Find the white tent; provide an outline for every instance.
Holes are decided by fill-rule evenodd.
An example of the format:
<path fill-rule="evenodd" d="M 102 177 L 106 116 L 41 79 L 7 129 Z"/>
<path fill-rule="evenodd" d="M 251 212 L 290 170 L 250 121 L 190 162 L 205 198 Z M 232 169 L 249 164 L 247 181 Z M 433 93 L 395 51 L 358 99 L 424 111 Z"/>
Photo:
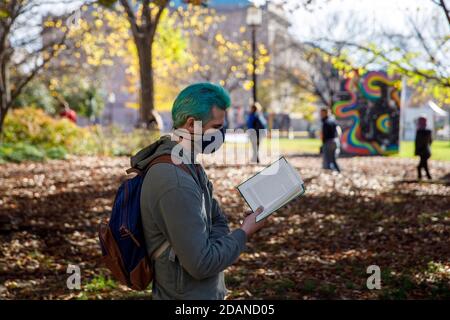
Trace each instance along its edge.
<path fill-rule="evenodd" d="M 428 104 L 433 111 L 439 116 L 446 117 L 448 116 L 448 112 L 439 107 L 437 104 L 432 101 L 429 101 Z"/>

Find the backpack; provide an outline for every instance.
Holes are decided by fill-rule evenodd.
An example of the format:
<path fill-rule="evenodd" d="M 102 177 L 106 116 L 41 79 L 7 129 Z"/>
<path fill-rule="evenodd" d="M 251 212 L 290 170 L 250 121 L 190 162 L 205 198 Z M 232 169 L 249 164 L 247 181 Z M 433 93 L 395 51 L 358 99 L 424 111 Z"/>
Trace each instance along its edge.
<path fill-rule="evenodd" d="M 171 155 L 162 155 L 152 160 L 143 170 L 133 168 L 127 169 L 127 173 L 136 172 L 137 175 L 124 181 L 120 186 L 116 194 L 111 215 L 109 221 L 103 220 L 99 226 L 99 236 L 103 262 L 117 280 L 121 283 L 135 290 L 145 290 L 153 279 L 154 274 L 151 262 L 146 247 L 141 217 L 140 200 L 141 189 L 146 173 L 152 165 L 159 163 L 169 163 L 175 165 L 171 159 Z M 169 243 L 167 241 L 152 253 L 151 257 L 155 258 L 160 254 L 168 247 Z M 182 162 L 179 167 L 191 175 L 189 170 Z"/>

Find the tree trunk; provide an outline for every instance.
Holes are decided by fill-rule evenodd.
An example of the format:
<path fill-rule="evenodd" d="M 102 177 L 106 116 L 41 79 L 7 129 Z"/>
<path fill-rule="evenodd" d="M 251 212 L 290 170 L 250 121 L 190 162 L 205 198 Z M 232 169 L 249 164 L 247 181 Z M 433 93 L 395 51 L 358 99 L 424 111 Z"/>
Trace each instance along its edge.
<path fill-rule="evenodd" d="M 157 5 L 158 9 L 157 13 L 153 17 L 150 5 L 150 1 L 146 0 L 142 2 L 141 21 L 139 24 L 135 10 L 127 0 L 121 0 L 120 2 L 124 8 L 131 26 L 131 29 L 138 54 L 140 71 L 140 117 L 138 125 L 142 127 L 159 129 L 158 118 L 154 108 L 154 85 L 152 57 L 152 46 L 158 24 L 162 14 L 169 1 L 165 0 L 153 1 L 152 3 Z"/>
<path fill-rule="evenodd" d="M 0 111 L 0 138 L 3 131 L 3 126 L 7 111 L 3 111 L 8 109 L 3 109 L 3 102 L 1 107 L 0 105 L 1 110 Z"/>
<path fill-rule="evenodd" d="M 152 53 L 152 42 L 149 36 L 135 38 L 139 58 L 140 72 L 140 113 L 139 126 L 147 128 L 153 127 L 157 127 L 155 116 L 153 115 L 154 109 L 154 81 L 153 76 Z"/>
<path fill-rule="evenodd" d="M 9 65 L 9 61 L 2 61 L 0 64 L 0 135 L 3 129 L 3 124 L 10 105 L 11 105 L 11 89 L 10 84 Z"/>

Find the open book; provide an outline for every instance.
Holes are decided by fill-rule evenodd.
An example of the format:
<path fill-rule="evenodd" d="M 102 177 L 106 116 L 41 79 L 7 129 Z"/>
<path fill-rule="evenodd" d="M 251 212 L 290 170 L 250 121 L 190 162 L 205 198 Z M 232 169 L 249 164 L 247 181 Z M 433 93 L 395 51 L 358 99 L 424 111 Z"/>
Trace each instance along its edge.
<path fill-rule="evenodd" d="M 256 219 L 257 222 L 265 218 L 289 202 L 296 197 L 305 193 L 305 186 L 299 174 L 287 161 L 284 157 L 282 157 L 270 165 L 238 186 L 237 188 L 249 206 L 254 212 L 260 206 L 264 207 L 263 212 L 258 215 Z"/>

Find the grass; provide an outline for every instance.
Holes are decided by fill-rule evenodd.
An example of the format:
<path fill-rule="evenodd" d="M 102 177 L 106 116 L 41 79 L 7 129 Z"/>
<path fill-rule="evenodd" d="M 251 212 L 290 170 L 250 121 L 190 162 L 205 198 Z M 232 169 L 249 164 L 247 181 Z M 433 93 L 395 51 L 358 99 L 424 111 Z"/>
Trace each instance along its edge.
<path fill-rule="evenodd" d="M 117 283 L 113 279 L 105 277 L 104 275 L 100 274 L 95 277 L 89 281 L 86 285 L 83 285 L 83 289 L 76 298 L 78 300 L 87 300 L 92 298 L 96 295 L 102 293 L 109 292 L 117 288 Z"/>
<path fill-rule="evenodd" d="M 318 155 L 321 144 L 320 140 L 316 139 L 296 139 L 280 138 L 278 141 L 278 146 L 275 140 L 268 139 L 264 139 L 261 144 L 260 148 L 269 148 L 273 151 L 279 148 L 280 153 L 287 154 L 299 153 L 300 154 L 308 154 L 312 153 Z M 250 150 L 251 150 L 251 146 L 249 142 L 227 142 L 223 145 L 228 149 L 233 150 L 233 148 L 239 148 L 244 146 Z"/>
<path fill-rule="evenodd" d="M 91 280 L 88 284 L 86 284 L 84 288 L 86 292 L 87 291 L 94 292 L 108 290 L 117 288 L 117 284 L 116 283 L 113 279 L 107 278 L 103 275 L 99 275 Z"/>
<path fill-rule="evenodd" d="M 279 138 L 279 147 L 280 153 L 289 154 L 295 153 L 304 154 L 312 153 L 317 155 L 322 142 L 318 139 L 311 139 L 307 138 L 303 139 L 297 139 Z M 432 145 L 432 154 L 431 159 L 435 160 L 450 161 L 450 141 L 434 141 Z M 402 141 L 400 145 L 400 153 L 392 155 L 392 157 L 409 158 L 415 158 L 414 151 L 414 141 Z M 261 147 L 265 148 L 271 146 L 272 148 L 276 146 L 276 142 L 274 140 L 264 139 Z M 226 145 L 231 145 L 234 143 L 228 143 Z"/>
<path fill-rule="evenodd" d="M 279 148 L 281 153 L 311 153 L 318 154 L 322 142 L 318 139 L 312 139 L 308 138 L 304 139 L 297 139 L 279 138 Z M 263 142 L 263 146 L 271 143 L 273 148 L 275 142 L 273 141 L 270 142 L 267 138 Z"/>
<path fill-rule="evenodd" d="M 431 148 L 432 154 L 431 159 L 436 160 L 450 161 L 450 141 L 433 141 Z M 406 142 L 401 142 L 400 147 L 400 152 L 393 156 L 404 158 L 411 158 L 415 157 L 414 154 L 414 141 L 404 141 Z"/>

